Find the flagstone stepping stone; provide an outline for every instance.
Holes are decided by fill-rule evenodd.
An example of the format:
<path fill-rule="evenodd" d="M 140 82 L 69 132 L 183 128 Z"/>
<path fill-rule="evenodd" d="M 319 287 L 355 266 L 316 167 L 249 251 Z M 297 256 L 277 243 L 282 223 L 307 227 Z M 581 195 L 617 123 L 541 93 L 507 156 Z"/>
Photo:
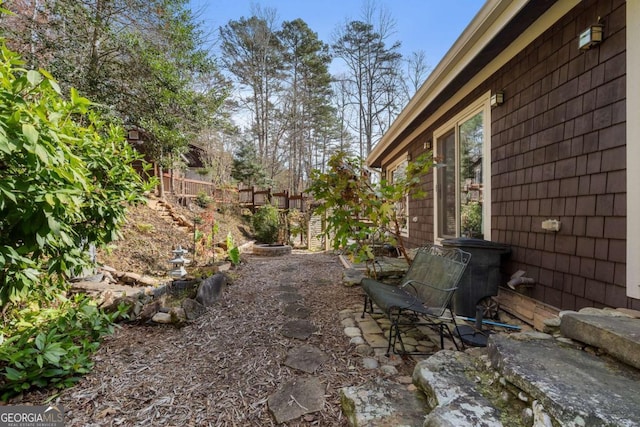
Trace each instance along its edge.
<path fill-rule="evenodd" d="M 291 292 L 286 292 L 288 293 L 283 293 L 276 296 L 277 299 L 282 302 L 287 303 L 291 303 L 296 302 L 302 300 L 303 297 L 299 294 Z"/>
<path fill-rule="evenodd" d="M 283 423 L 300 417 L 304 415 L 322 410 L 325 402 L 325 388 L 317 378 L 297 378 L 285 384 L 280 390 L 268 397 L 267 403 L 270 411 L 274 417 L 277 424 Z"/>
<path fill-rule="evenodd" d="M 357 327 L 346 327 L 344 330 L 344 331 L 347 336 L 348 337 L 352 338 L 357 336 L 361 336 L 362 335 L 361 330 Z"/>
<path fill-rule="evenodd" d="M 293 320 L 285 323 L 282 328 L 281 333 L 284 336 L 290 338 L 294 338 L 302 340 L 308 339 L 317 329 L 310 321 L 301 319 L 299 320 Z"/>
<path fill-rule="evenodd" d="M 287 366 L 309 373 L 314 373 L 322 364 L 328 360 L 328 356 L 315 346 L 309 345 L 303 345 L 303 346 L 291 349 L 287 355 L 284 364 Z"/>
<path fill-rule="evenodd" d="M 295 293 L 299 290 L 295 287 L 290 285 L 281 285 L 276 288 L 276 291 L 290 293 Z"/>
<path fill-rule="evenodd" d="M 292 303 L 287 305 L 284 309 L 284 313 L 286 316 L 301 319 L 305 319 L 309 317 L 311 310 L 297 303 Z"/>

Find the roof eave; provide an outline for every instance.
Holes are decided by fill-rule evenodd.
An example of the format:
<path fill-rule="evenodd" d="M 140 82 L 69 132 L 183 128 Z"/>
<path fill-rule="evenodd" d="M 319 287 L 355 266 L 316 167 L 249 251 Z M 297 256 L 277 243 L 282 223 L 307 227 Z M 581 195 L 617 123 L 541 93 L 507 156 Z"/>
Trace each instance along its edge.
<path fill-rule="evenodd" d="M 395 143 L 400 135 L 437 96 L 470 62 L 528 2 L 527 0 L 488 0 L 446 54 L 399 115 L 368 156 L 366 160 L 367 165 L 380 168 L 383 155 L 389 146 Z"/>

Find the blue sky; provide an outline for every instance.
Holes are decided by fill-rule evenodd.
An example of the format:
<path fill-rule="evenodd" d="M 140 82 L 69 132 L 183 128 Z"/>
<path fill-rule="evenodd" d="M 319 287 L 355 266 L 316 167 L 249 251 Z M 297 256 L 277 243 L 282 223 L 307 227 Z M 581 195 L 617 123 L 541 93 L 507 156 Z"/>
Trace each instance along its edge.
<path fill-rule="evenodd" d="M 484 0 L 378 0 L 377 4 L 386 8 L 396 21 L 396 33 L 394 39 L 402 43 L 401 51 L 405 56 L 414 51 L 421 50 L 425 51 L 427 64 L 433 68 L 443 57 L 485 2 Z M 287 21 L 299 18 L 303 19 L 313 31 L 317 32 L 320 39 L 327 43 L 331 43 L 331 37 L 337 26 L 348 20 L 356 20 L 360 19 L 363 2 L 359 0 L 265 0 L 261 1 L 249 0 L 191 0 L 192 10 L 201 11 L 200 20 L 204 21 L 207 27 L 216 29 L 231 20 L 236 20 L 243 16 L 250 17 L 252 4 L 256 4 L 263 8 L 272 8 L 276 10 L 280 21 Z"/>

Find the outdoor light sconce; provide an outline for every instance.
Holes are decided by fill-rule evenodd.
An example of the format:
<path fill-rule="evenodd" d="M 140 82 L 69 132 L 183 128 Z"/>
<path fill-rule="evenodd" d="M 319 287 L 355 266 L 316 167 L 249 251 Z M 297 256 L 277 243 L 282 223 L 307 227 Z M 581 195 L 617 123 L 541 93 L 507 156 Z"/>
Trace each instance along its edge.
<path fill-rule="evenodd" d="M 600 22 L 600 16 L 597 24 L 591 26 L 585 30 L 579 35 L 578 46 L 580 50 L 587 50 L 596 45 L 602 42 L 603 38 L 603 26 Z"/>
<path fill-rule="evenodd" d="M 424 149 L 431 150 L 432 148 L 432 141 L 433 140 L 429 139 L 428 140 L 424 142 L 423 147 Z"/>
<path fill-rule="evenodd" d="M 504 100 L 504 92 L 502 91 L 495 91 L 491 96 L 490 101 L 490 105 L 491 107 L 495 107 L 503 104 Z"/>

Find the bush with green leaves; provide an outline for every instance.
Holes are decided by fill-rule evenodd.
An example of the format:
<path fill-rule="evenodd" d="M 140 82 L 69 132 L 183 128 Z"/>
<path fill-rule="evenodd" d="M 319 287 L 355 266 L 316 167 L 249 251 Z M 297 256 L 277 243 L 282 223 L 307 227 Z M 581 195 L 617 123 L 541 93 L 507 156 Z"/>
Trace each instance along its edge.
<path fill-rule="evenodd" d="M 97 308 L 92 300 L 82 295 L 78 295 L 72 300 L 61 299 L 55 308 L 41 309 L 37 307 L 28 307 L 19 311 L 4 325 L 0 339 L 0 368 L 5 373 L 0 379 L 0 400 L 5 402 L 10 398 L 33 387 L 55 386 L 61 388 L 71 386 L 80 379 L 79 375 L 87 373 L 94 366 L 90 356 L 98 347 L 103 337 L 113 332 L 113 321 L 127 310 L 124 306 L 112 314 L 106 314 Z"/>
<path fill-rule="evenodd" d="M 0 38 L 0 307 L 4 316 L 0 336 L 0 397 L 4 400 L 32 387 L 67 386 L 78 380 L 77 375 L 88 372 L 92 365 L 90 354 L 96 350 L 103 335 L 112 331 L 113 316 L 103 314 L 88 300 L 81 297 L 68 301 L 62 297 L 68 287 L 68 278 L 91 264 L 86 249 L 91 243 L 101 247 L 115 239 L 126 217 L 127 204 L 145 201 L 144 193 L 156 184 L 152 181 L 145 184 L 132 165 L 142 158 L 127 144 L 122 127 L 104 121 L 95 104 L 71 90 L 68 100 L 63 96 L 55 79 L 44 70 L 26 70 L 18 55 L 8 49 Z"/>
<path fill-rule="evenodd" d="M 280 224 L 278 208 L 267 203 L 266 205 L 260 206 L 252 216 L 252 224 L 256 239 L 260 242 L 268 244 L 276 243 L 278 239 Z"/>
<path fill-rule="evenodd" d="M 333 242 L 334 249 L 341 249 L 349 251 L 357 262 L 371 262 L 375 259 L 373 239 L 383 236 L 391 243 L 398 246 L 400 253 L 410 262 L 402 237 L 402 230 L 407 214 L 405 210 L 407 197 L 424 197 L 425 193 L 421 189 L 422 178 L 430 169 L 432 165 L 431 152 L 424 153 L 408 163 L 404 174 L 393 180 L 382 179 L 378 182 L 372 182 L 369 178 L 369 174 L 360 158 L 351 156 L 344 152 L 338 152 L 330 158 L 328 172 L 313 171 L 311 183 L 307 191 L 313 195 L 318 204 L 314 212 L 326 218 L 323 234 Z"/>
<path fill-rule="evenodd" d="M 199 208 L 207 209 L 209 206 L 213 201 L 213 199 L 203 191 L 200 191 L 197 195 L 194 201 Z"/>
<path fill-rule="evenodd" d="M 103 245 L 113 240 L 125 218 L 127 203 L 143 201 L 143 193 L 147 188 L 131 164 L 141 158 L 126 141 L 121 127 L 103 121 L 94 104 L 72 89 L 68 100 L 63 97 L 54 78 L 45 71 L 25 70 L 18 55 L 8 49 L 0 39 L 0 306 L 5 307 L 9 302 L 18 303 L 28 296 L 54 296 L 64 287 L 66 278 L 87 265 L 86 247 L 90 244 Z"/>

